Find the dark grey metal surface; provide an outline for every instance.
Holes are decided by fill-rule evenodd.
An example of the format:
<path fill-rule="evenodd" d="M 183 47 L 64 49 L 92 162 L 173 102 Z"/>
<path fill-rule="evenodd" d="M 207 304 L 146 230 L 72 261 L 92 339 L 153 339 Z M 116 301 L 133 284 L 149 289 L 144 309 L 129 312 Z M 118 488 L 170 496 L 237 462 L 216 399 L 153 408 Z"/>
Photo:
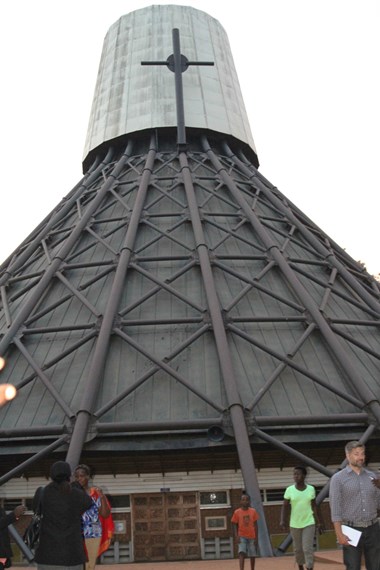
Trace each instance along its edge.
<path fill-rule="evenodd" d="M 216 399 L 213 392 L 218 385 L 218 374 L 203 362 L 204 342 L 210 343 L 210 356 L 218 363 L 220 358 L 214 350 L 205 297 L 204 279 L 199 271 L 199 247 L 194 240 L 187 220 L 188 207 L 181 181 L 180 164 L 163 163 L 164 155 L 160 153 L 150 178 L 147 202 L 135 222 L 139 227 L 135 245 L 124 245 L 122 236 L 131 225 L 134 193 L 138 185 L 138 167 L 128 164 L 121 177 L 133 174 L 134 181 L 124 185 L 111 176 L 108 190 L 102 174 L 96 183 L 105 198 L 98 199 L 99 211 L 92 201 L 97 194 L 91 190 L 83 192 L 87 212 L 84 217 L 76 202 L 71 211 L 46 239 L 34 242 L 35 258 L 30 257 L 27 266 L 10 273 L 4 268 L 3 279 L 9 281 L 3 295 L 11 320 L 8 327 L 5 309 L 3 315 L 2 353 L 11 344 L 17 358 L 12 371 L 9 365 L 3 373 L 4 379 L 17 377 L 19 385 L 32 384 L 36 377 L 45 383 L 44 399 L 53 405 L 56 425 L 76 416 L 83 380 L 89 374 L 90 357 L 102 327 L 113 274 L 119 265 L 119 255 L 127 250 L 131 276 L 122 280 L 122 305 L 112 309 L 113 338 L 110 349 L 120 356 L 101 358 L 118 369 L 115 378 L 120 390 L 139 382 L 154 386 L 160 383 L 152 379 L 160 367 L 159 360 L 149 379 L 143 380 L 127 360 L 125 369 L 115 364 L 121 357 L 119 345 L 135 354 L 133 364 L 140 360 L 139 366 L 157 350 L 157 337 L 161 329 L 159 359 L 171 357 L 168 328 L 177 330 L 177 342 L 207 324 L 208 330 L 180 353 L 187 373 L 195 365 L 197 382 L 206 377 L 212 401 L 222 410 L 225 405 L 224 389 Z M 288 222 L 278 214 L 270 220 L 270 203 L 255 198 L 256 186 L 235 170 L 233 184 L 241 185 L 241 195 L 257 202 L 257 215 L 274 245 L 265 244 L 255 230 L 249 229 L 239 203 L 232 200 L 219 180 L 220 175 L 201 153 L 193 161 L 195 188 L 201 203 L 200 214 L 205 246 L 211 253 L 211 265 L 223 313 L 223 325 L 230 334 L 230 351 L 241 376 L 245 368 L 246 379 L 239 387 L 245 407 L 259 416 L 314 415 L 350 413 L 367 404 L 372 415 L 376 411 L 378 360 L 378 314 L 352 290 L 338 270 L 334 270 L 289 226 L 288 234 L 284 229 Z M 274 246 L 281 248 L 281 241 L 286 244 L 284 264 L 313 298 L 315 316 L 292 289 L 290 277 L 283 278 L 272 258 Z M 146 409 L 145 395 L 142 402 L 134 390 L 133 414 L 136 420 L 154 420 L 163 414 L 153 408 Z M 345 270 L 371 298 L 376 308 L 378 300 L 369 289 L 369 276 L 358 279 L 346 265 Z M 2 416 L 12 415 L 12 427 L 25 424 L 26 416 L 14 417 L 12 411 L 22 407 L 22 394 Z M 122 341 L 120 330 L 136 341 L 143 335 L 145 354 Z M 52 368 L 70 395 L 75 393 L 75 401 L 62 395 L 50 378 Z M 204 406 L 200 397 L 194 408 L 186 406 L 186 416 L 201 417 Z M 336 366 L 336 354 L 330 355 L 336 339 L 344 350 L 341 366 Z M 40 425 L 51 425 L 52 417 L 32 414 L 28 400 L 28 411 Z M 107 419 L 117 418 L 126 401 L 107 411 Z M 329 326 L 331 338 L 323 340 L 320 318 Z M 108 399 L 100 390 L 96 395 L 100 406 L 106 405 Z M 81 364 L 72 357 L 70 345 L 74 354 L 82 351 L 85 356 Z M 305 397 L 304 387 L 316 394 L 311 400 Z M 257 363 L 257 373 L 250 377 L 251 362 Z M 357 376 L 351 389 L 346 386 L 353 373 Z M 179 389 L 177 380 L 168 389 L 176 394 Z M 142 174 L 144 169 L 143 158 L 134 157 L 133 162 L 139 161 Z M 327 389 L 333 394 L 326 403 L 323 396 Z M 165 418 L 176 411 L 166 406 Z M 160 171 L 172 171 L 160 180 Z M 278 398 L 270 397 L 274 390 L 279 391 Z M 114 313 L 119 313 L 119 323 L 114 322 Z M 345 358 L 350 368 L 343 372 Z M 191 356 L 195 350 L 200 359 Z"/>
<path fill-rule="evenodd" d="M 9 350 L 9 363 L 2 375 L 4 381 L 13 380 L 21 389 L 18 398 L 0 413 L 1 429 L 70 424 L 83 409 L 93 424 L 100 409 L 103 421 L 151 421 L 219 416 L 229 400 L 220 379 L 220 360 L 206 296 L 206 283 L 201 268 L 202 248 L 206 251 L 220 309 L 221 324 L 227 335 L 234 374 L 238 377 L 239 395 L 244 407 L 255 417 L 337 416 L 367 411 L 377 421 L 379 352 L 378 333 L 379 326 L 378 297 L 371 288 L 371 279 L 367 274 L 356 276 L 353 262 L 344 265 L 344 272 L 334 266 L 345 261 L 333 248 L 326 259 L 304 239 L 302 233 L 264 195 L 256 176 L 249 180 L 226 155 L 219 158 L 238 194 L 231 196 L 219 171 L 200 149 L 189 153 L 189 175 L 194 186 L 203 242 L 197 244 L 189 220 L 190 210 L 183 183 L 183 169 L 174 150 L 162 153 L 160 137 L 152 164 L 146 168 L 144 153 L 131 155 L 116 177 L 112 175 L 113 163 L 103 168 L 90 186 L 83 185 L 81 194 L 61 218 L 42 235 L 21 246 L 10 266 L 3 268 L 2 352 Z M 110 344 L 100 357 L 104 371 L 91 363 L 104 326 L 105 314 L 120 261 L 125 254 L 127 271 L 120 280 L 120 301 L 109 310 Z M 141 176 L 148 176 L 147 192 L 138 215 L 135 205 Z M 248 220 L 252 210 L 271 241 L 268 245 Z M 294 289 L 293 276 L 313 300 L 313 311 Z M 89 388 L 95 369 L 101 379 L 99 391 Z M 317 227 L 312 236 L 325 248 L 327 239 Z M 27 247 L 34 252 L 20 267 L 16 262 Z M 283 269 L 273 257 L 273 249 L 281 250 Z M 123 238 L 134 224 L 135 242 Z M 371 299 L 371 303 L 360 297 L 360 289 Z M 321 319 L 330 331 L 325 339 Z M 346 278 L 347 273 L 356 284 L 356 291 Z M 247 206 L 244 214 L 238 193 Z M 167 396 L 155 398 L 155 390 Z M 91 397 L 97 404 L 85 406 Z M 174 369 L 171 380 L 166 367 Z M 339 344 L 339 364 L 335 345 Z M 195 390 L 190 397 L 189 385 Z M 112 377 L 112 385 L 105 380 Z"/>

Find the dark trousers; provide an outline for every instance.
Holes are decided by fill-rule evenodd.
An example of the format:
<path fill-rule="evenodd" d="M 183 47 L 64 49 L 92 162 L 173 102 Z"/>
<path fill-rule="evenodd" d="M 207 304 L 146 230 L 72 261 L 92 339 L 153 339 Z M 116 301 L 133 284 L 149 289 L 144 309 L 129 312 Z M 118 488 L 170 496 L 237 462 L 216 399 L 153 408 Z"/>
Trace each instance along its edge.
<path fill-rule="evenodd" d="M 364 554 L 365 564 L 366 570 L 380 570 L 380 528 L 378 523 L 376 523 L 371 526 L 366 528 L 353 527 L 362 532 L 360 540 L 357 546 L 343 546 L 343 560 L 347 570 L 360 570 L 361 564 L 362 554 Z"/>

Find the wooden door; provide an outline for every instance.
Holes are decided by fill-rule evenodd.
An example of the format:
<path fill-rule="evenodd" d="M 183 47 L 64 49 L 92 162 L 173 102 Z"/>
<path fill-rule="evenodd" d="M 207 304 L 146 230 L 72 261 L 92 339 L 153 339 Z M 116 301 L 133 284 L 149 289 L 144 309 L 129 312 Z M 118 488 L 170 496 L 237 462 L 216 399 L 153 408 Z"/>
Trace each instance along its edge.
<path fill-rule="evenodd" d="M 170 493 L 166 494 L 168 524 L 167 539 L 167 560 L 179 560 L 200 559 L 201 557 L 197 494 L 193 492 L 187 493 Z"/>
<path fill-rule="evenodd" d="M 134 561 L 156 561 L 201 559 L 197 494 L 193 492 L 185 492 L 183 493 L 169 493 L 138 495 L 132 497 L 133 527 Z"/>

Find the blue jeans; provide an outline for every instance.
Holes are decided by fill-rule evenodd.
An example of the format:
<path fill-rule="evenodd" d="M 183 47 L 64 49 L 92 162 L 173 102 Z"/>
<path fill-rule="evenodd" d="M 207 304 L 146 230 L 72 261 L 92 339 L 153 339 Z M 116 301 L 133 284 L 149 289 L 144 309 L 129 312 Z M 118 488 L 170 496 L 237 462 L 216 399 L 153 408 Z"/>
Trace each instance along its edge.
<path fill-rule="evenodd" d="M 343 560 L 347 570 L 360 570 L 362 554 L 364 553 L 364 555 L 366 570 L 380 570 L 380 530 L 379 523 L 376 523 L 366 528 L 353 527 L 362 532 L 361 537 L 357 546 L 343 546 Z"/>
<path fill-rule="evenodd" d="M 243 537 L 239 537 L 239 541 L 238 550 L 239 555 L 242 554 L 250 558 L 253 558 L 257 556 L 257 551 L 255 541 L 254 539 L 250 539 Z"/>

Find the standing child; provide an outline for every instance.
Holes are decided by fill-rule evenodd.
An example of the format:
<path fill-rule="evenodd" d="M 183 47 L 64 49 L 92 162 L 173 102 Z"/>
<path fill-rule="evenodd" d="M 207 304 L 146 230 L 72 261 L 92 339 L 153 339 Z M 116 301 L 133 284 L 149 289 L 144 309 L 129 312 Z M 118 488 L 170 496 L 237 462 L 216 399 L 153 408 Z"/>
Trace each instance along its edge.
<path fill-rule="evenodd" d="M 238 538 L 239 544 L 238 550 L 239 556 L 239 570 L 243 570 L 246 556 L 250 558 L 251 566 L 251 570 L 254 570 L 255 564 L 255 558 L 258 552 L 258 547 L 257 536 L 258 538 L 257 522 L 259 516 L 256 510 L 250 506 L 250 496 L 244 492 L 241 497 L 240 507 L 234 511 L 231 521 L 233 526 L 235 538 Z"/>

